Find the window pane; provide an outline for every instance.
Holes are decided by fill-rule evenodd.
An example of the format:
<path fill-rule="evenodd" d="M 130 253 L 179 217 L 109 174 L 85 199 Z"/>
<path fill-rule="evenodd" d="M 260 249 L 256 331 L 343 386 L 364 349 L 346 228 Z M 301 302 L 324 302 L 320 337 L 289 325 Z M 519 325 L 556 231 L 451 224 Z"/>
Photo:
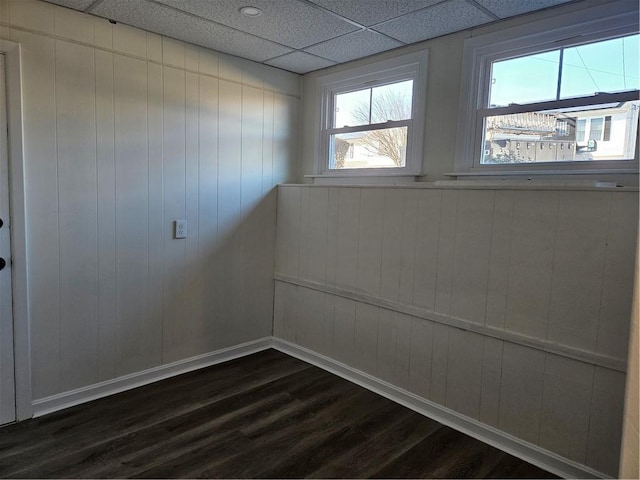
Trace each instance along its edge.
<path fill-rule="evenodd" d="M 611 116 L 606 116 L 604 126 L 603 141 L 610 141 L 611 137 Z"/>
<path fill-rule="evenodd" d="M 640 101 L 618 104 L 596 105 L 580 108 L 574 107 L 560 110 L 532 112 L 488 117 L 485 119 L 482 164 L 506 164 L 569 161 L 614 160 L 628 160 L 634 157 L 638 123 L 638 112 L 640 108 Z M 605 116 L 610 119 L 609 133 L 610 141 L 602 141 Z"/>
<path fill-rule="evenodd" d="M 382 123 L 391 120 L 396 121 L 410 119 L 411 115 L 412 97 L 413 81 L 410 80 L 372 88 L 372 119 L 371 123 Z"/>
<path fill-rule="evenodd" d="M 601 140 L 602 135 L 603 123 L 603 118 L 592 118 L 590 121 L 589 140 Z"/>
<path fill-rule="evenodd" d="M 640 79 L 638 75 L 639 35 L 634 35 L 628 37 L 620 38 L 564 49 L 561 91 L 560 98 L 566 98 L 592 95 L 598 92 L 615 92 L 640 89 Z"/>
<path fill-rule="evenodd" d="M 577 121 L 576 134 L 576 142 L 580 142 L 584 141 L 585 137 L 586 127 L 586 119 L 582 118 L 584 119 L 578 119 Z"/>
<path fill-rule="evenodd" d="M 347 126 L 358 126 L 370 124 L 370 105 L 371 89 L 366 89 L 340 94 L 335 95 L 335 110 L 334 123 L 333 127 L 339 128 Z"/>
<path fill-rule="evenodd" d="M 395 127 L 397 128 L 382 129 L 351 133 L 331 135 L 331 169 L 383 168 L 405 167 L 406 161 L 407 127 Z"/>
<path fill-rule="evenodd" d="M 492 71 L 489 106 L 491 107 L 506 106 L 513 103 L 522 104 L 552 100 L 556 100 L 560 50 L 495 62 L 492 65 Z"/>

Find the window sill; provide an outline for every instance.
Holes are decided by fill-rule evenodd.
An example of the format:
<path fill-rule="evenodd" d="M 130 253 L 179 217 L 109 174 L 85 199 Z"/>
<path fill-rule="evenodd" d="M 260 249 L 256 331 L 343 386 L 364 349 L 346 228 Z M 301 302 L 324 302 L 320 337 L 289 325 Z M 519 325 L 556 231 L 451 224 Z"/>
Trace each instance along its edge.
<path fill-rule="evenodd" d="M 453 177 L 484 177 L 491 176 L 495 177 L 510 176 L 532 176 L 541 175 L 545 176 L 578 175 L 598 175 L 639 174 L 638 169 L 628 168 L 630 169 L 571 169 L 525 170 L 480 170 L 461 172 L 443 173 L 444 176 Z"/>
<path fill-rule="evenodd" d="M 322 174 L 305 175 L 304 178 L 311 178 L 314 184 L 325 185 L 338 185 L 355 184 L 359 185 L 402 184 L 413 183 L 417 181 L 417 176 L 404 173 L 391 172 L 387 173 L 350 173 Z"/>

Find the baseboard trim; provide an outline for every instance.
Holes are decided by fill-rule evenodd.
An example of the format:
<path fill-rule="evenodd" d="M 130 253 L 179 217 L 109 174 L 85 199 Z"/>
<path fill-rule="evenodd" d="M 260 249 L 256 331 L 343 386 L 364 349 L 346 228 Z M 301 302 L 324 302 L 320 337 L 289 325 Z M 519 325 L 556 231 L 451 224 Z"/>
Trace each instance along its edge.
<path fill-rule="evenodd" d="M 59 394 L 33 401 L 33 416 L 37 417 L 77 405 L 169 378 L 178 375 L 272 348 L 272 337 L 264 337 L 259 339 L 189 358 L 145 370 Z"/>
<path fill-rule="evenodd" d="M 273 337 L 273 348 L 337 375 L 452 428 L 564 478 L 612 478 L 591 468 L 568 459 L 466 416 L 423 398 L 335 360 L 290 342 Z"/>

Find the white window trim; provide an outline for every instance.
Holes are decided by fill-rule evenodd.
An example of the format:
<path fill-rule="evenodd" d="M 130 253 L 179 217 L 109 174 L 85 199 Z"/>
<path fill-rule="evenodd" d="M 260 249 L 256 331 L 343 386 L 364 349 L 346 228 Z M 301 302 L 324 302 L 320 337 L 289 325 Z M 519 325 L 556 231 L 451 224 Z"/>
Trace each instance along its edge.
<path fill-rule="evenodd" d="M 595 40 L 608 36 L 620 36 L 638 31 L 637 1 L 623 0 L 586 9 L 467 39 L 464 48 L 458 128 L 458 137 L 453 175 L 571 174 L 576 173 L 638 173 L 638 147 L 633 160 L 622 160 L 525 164 L 504 164 L 496 165 L 480 164 L 480 157 L 482 137 L 482 124 L 479 113 L 481 109 L 485 108 L 488 90 L 484 88 L 491 61 L 497 58 L 524 55 L 538 50 L 558 48 L 574 43 L 579 36 L 582 41 Z M 492 109 L 496 114 L 508 113 L 508 107 Z M 601 94 L 602 103 L 607 103 L 608 94 Z M 536 104 L 528 104 L 528 109 L 535 110 Z M 628 100 L 638 100 L 631 93 Z"/>
<path fill-rule="evenodd" d="M 419 175 L 422 167 L 424 127 L 426 112 L 426 91 L 428 54 L 426 49 L 412 53 L 318 77 L 317 100 L 320 116 L 319 128 L 316 129 L 315 172 L 317 177 L 363 177 L 406 176 Z M 409 128 L 407 144 L 406 163 L 405 167 L 342 169 L 329 169 L 329 131 L 331 127 L 331 108 L 333 95 L 342 91 L 367 87 L 367 83 L 392 81 L 413 78 L 412 119 L 408 121 L 392 122 L 394 124 L 408 124 Z"/>

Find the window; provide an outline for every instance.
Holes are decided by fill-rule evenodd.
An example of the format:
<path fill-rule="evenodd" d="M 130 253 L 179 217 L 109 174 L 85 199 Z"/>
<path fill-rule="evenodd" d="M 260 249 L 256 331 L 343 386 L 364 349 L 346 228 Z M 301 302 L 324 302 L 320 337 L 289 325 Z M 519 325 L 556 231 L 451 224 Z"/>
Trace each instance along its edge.
<path fill-rule="evenodd" d="M 426 84 L 426 52 L 420 52 L 325 76 L 319 79 L 322 115 L 317 162 L 317 173 L 323 175 L 380 175 L 391 174 L 414 175 L 419 173 L 422 155 L 422 138 Z"/>
<path fill-rule="evenodd" d="M 509 30 L 470 39 L 465 46 L 465 80 L 469 89 L 463 88 L 460 116 L 461 145 L 457 152 L 456 170 L 471 173 L 514 172 L 568 173 L 588 170 L 637 172 L 636 145 L 640 104 L 640 76 L 639 71 L 640 45 L 637 11 L 632 14 L 633 2 L 618 2 Z M 538 147 L 525 153 L 516 146 L 523 141 L 534 143 Z"/>

